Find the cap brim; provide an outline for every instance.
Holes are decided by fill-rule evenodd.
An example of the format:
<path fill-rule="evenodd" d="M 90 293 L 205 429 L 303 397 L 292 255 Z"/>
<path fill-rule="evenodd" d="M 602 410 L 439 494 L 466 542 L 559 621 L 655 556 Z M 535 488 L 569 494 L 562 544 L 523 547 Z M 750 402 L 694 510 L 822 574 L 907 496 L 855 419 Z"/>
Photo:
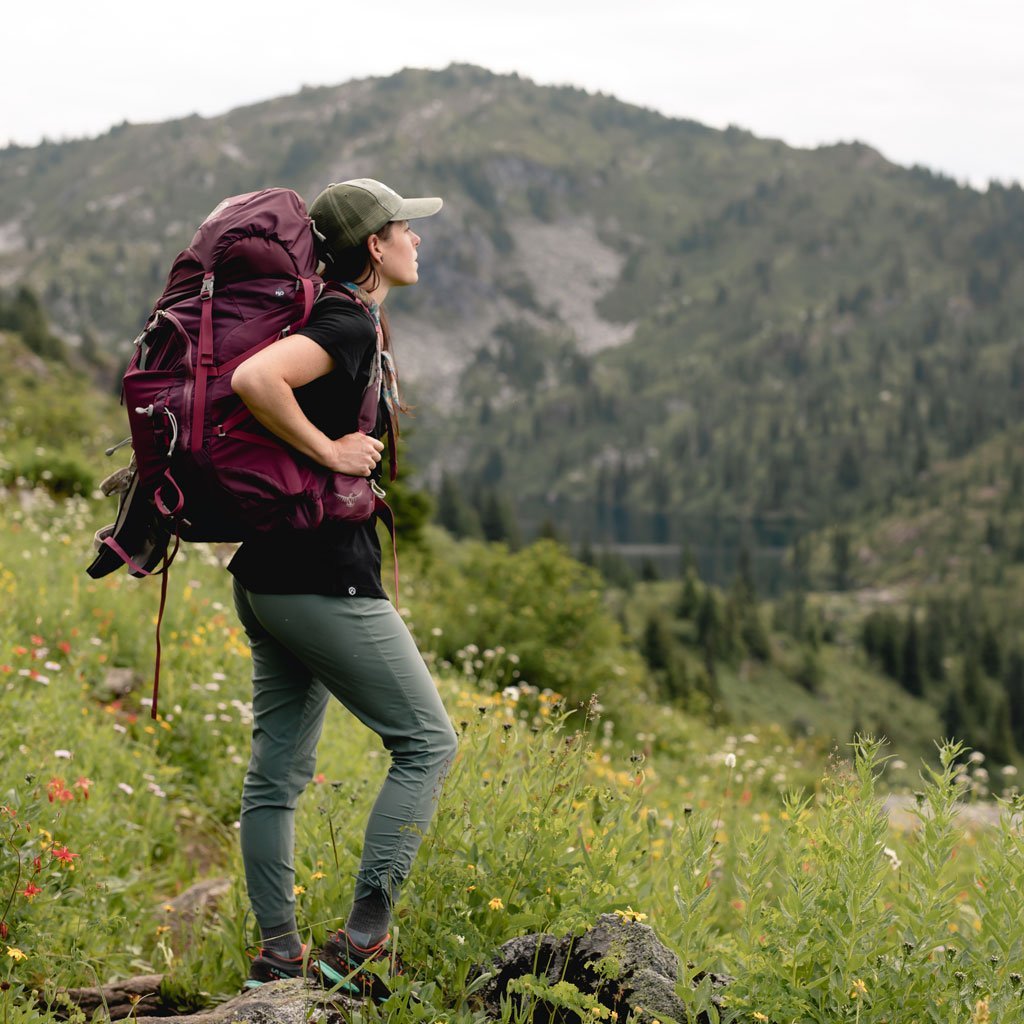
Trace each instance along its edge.
<path fill-rule="evenodd" d="M 403 199 L 398 209 L 391 219 L 395 221 L 416 219 L 431 216 L 440 211 L 443 205 L 443 199 L 436 197 L 424 198 Z"/>

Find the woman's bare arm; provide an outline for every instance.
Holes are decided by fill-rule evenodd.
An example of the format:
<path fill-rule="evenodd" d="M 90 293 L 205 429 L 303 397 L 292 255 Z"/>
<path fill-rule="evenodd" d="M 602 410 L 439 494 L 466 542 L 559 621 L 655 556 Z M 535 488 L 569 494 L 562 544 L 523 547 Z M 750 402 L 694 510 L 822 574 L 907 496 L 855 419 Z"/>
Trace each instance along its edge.
<path fill-rule="evenodd" d="M 334 367 L 333 360 L 324 349 L 310 338 L 297 334 L 280 340 L 258 352 L 240 365 L 232 375 L 232 387 L 259 422 L 293 447 L 333 471 L 355 476 L 368 476 L 381 459 L 382 441 L 361 433 L 349 434 L 335 440 L 323 433 L 306 417 L 295 397 L 294 390 L 330 372 Z"/>

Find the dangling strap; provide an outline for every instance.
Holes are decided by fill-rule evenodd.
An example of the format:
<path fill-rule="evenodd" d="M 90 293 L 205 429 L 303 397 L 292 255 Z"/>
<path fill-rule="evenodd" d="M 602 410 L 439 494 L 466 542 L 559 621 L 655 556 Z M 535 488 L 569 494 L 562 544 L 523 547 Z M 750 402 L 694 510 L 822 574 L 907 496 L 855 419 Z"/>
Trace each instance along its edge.
<path fill-rule="evenodd" d="M 161 575 L 161 594 L 155 635 L 156 645 L 153 691 L 151 710 L 151 718 L 156 720 L 158 716 L 158 699 L 161 657 L 161 627 L 166 603 L 168 580 L 168 570 L 178 550 L 180 542 L 180 535 L 176 530 L 174 547 L 170 555 L 165 554 Z"/>
<path fill-rule="evenodd" d="M 391 536 L 392 545 L 394 580 L 394 605 L 396 609 L 400 608 L 399 595 L 399 574 L 396 527 L 393 511 L 380 495 L 375 494 L 375 514 L 383 521 Z"/>

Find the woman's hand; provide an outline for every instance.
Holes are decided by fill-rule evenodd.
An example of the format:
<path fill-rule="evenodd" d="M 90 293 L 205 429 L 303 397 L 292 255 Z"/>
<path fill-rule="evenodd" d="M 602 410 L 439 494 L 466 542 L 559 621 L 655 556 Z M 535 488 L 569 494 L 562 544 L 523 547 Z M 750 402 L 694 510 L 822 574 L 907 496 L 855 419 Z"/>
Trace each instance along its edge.
<path fill-rule="evenodd" d="M 365 434 L 357 432 L 345 435 L 331 442 L 324 454 L 323 464 L 333 471 L 352 476 L 365 477 L 369 476 L 380 461 L 384 445 L 380 440 Z"/>

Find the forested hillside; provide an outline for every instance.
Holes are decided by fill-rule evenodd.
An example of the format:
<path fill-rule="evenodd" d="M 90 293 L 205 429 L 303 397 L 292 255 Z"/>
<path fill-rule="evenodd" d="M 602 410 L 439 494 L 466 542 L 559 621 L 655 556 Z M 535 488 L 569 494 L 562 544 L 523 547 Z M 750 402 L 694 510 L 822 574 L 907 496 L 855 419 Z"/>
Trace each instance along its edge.
<path fill-rule="evenodd" d="M 416 462 L 436 486 L 443 468 L 455 473 L 463 490 L 491 489 L 508 502 L 528 534 L 549 517 L 576 541 L 691 544 L 701 557 L 720 549 L 730 563 L 743 536 L 755 547 L 783 548 L 801 534 L 848 515 L 886 505 L 915 486 L 936 460 L 965 455 L 1021 418 L 1024 348 L 1020 327 L 1024 290 L 1024 193 L 994 186 L 983 194 L 921 169 L 901 169 L 861 144 L 802 151 L 734 129 L 721 132 L 571 89 L 552 89 L 467 66 L 315 89 L 213 118 L 117 128 L 101 138 L 0 152 L 3 281 L 30 285 L 64 335 L 123 352 L 160 288 L 169 259 L 220 197 L 270 184 L 291 185 L 309 197 L 328 180 L 372 173 L 409 192 L 444 195 L 446 213 L 425 228 L 422 285 L 396 302 L 400 354 L 417 403 Z"/>
<path fill-rule="evenodd" d="M 618 552 L 646 554 L 645 575 L 698 579 L 711 595 L 685 615 L 686 596 L 653 586 L 651 615 L 676 624 L 662 638 L 687 654 L 650 655 L 666 686 L 729 707 L 750 705 L 750 664 L 767 666 L 763 690 L 778 689 L 777 671 L 810 697 L 811 720 L 843 659 L 813 653 L 814 638 L 846 643 L 937 714 L 927 731 L 943 727 L 1012 756 L 1011 732 L 1024 744 L 1024 722 L 1005 713 L 1019 675 L 1024 552 L 1024 444 L 1024 192 L 995 185 L 983 194 L 920 168 L 900 168 L 860 143 L 803 151 L 735 129 L 718 131 L 570 88 L 548 88 L 464 65 L 314 89 L 212 118 L 118 127 L 100 138 L 0 151 L 0 327 L 17 332 L 34 352 L 84 368 L 108 389 L 175 253 L 221 197 L 277 183 L 312 197 L 326 181 L 373 174 L 408 194 L 444 195 L 444 214 L 424 225 L 421 286 L 393 297 L 399 364 L 416 413 L 406 432 L 417 484 L 435 493 L 438 519 L 455 535 L 520 544 L 541 533 L 557 536 L 616 585 L 630 586 L 640 563 L 615 561 Z M 910 654 L 917 627 L 946 640 L 917 683 Z M 799 646 L 760 639 L 746 611 L 768 596 L 775 604 L 759 613 Z M 27 437 L 8 460 L 8 476 L 42 473 L 41 458 Z M 914 720 L 895 710 L 866 712 L 856 725 Z M 659 635 L 644 614 L 631 623 L 639 642 Z M 884 630 L 862 631 L 874 611 L 889 615 Z M 690 661 L 673 684 L 666 665 Z"/>

